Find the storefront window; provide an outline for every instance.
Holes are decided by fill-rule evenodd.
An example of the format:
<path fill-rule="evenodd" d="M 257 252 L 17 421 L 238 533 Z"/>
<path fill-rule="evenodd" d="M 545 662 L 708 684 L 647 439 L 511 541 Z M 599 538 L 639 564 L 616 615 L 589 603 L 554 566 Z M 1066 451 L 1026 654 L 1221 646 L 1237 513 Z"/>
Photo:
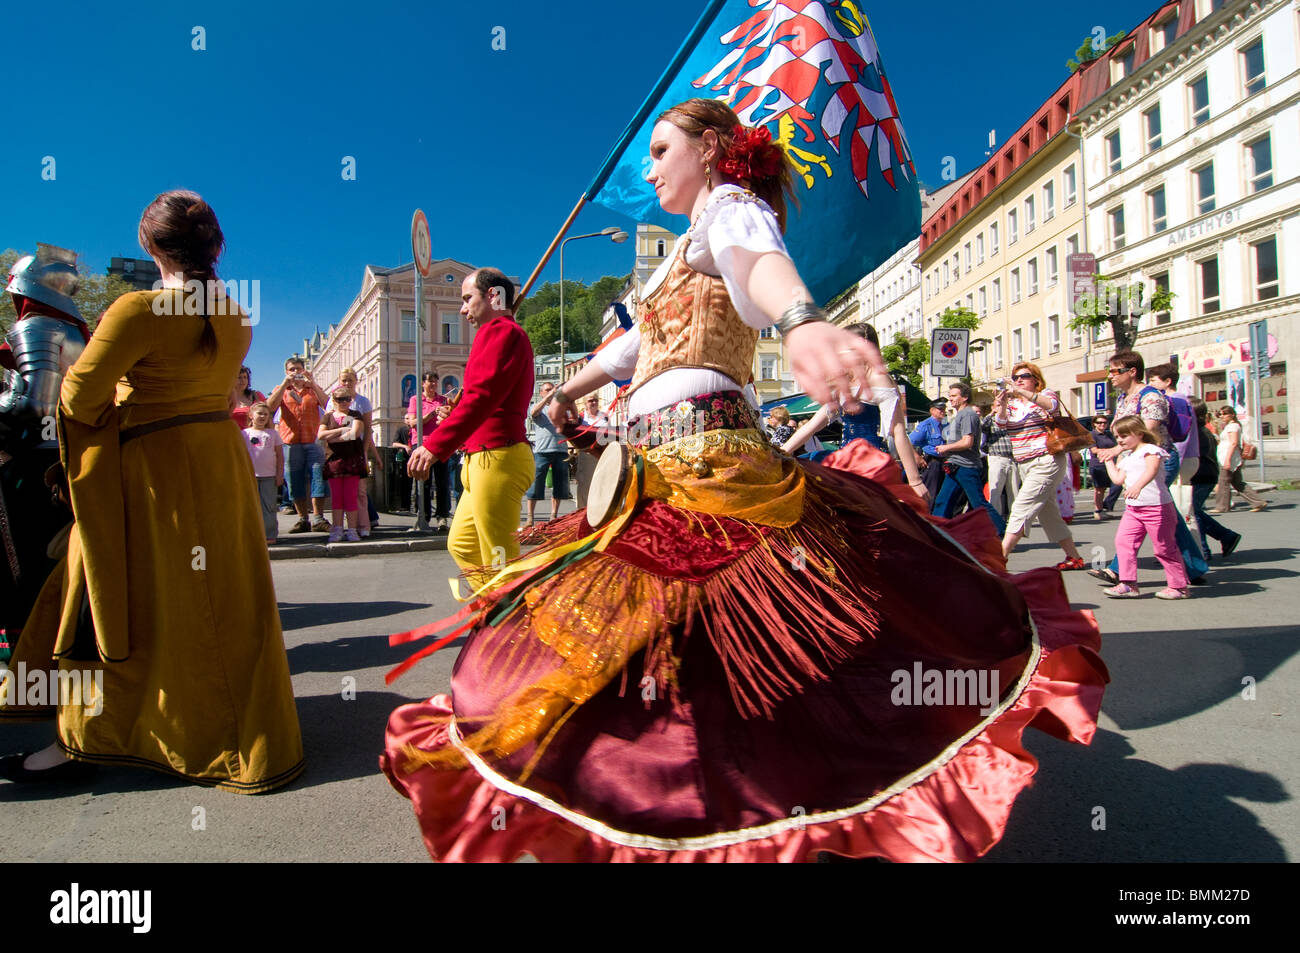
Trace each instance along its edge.
<path fill-rule="evenodd" d="M 1253 386 L 1248 369 L 1242 366 L 1219 372 L 1198 375 L 1202 397 L 1205 401 L 1211 418 L 1222 406 L 1232 406 L 1246 425 L 1249 438 L 1253 439 L 1254 423 L 1250 410 L 1254 403 Z M 1275 363 L 1270 366 L 1270 376 L 1260 381 L 1260 404 L 1262 411 L 1262 432 L 1266 439 L 1289 437 L 1288 395 L 1285 363 Z"/>

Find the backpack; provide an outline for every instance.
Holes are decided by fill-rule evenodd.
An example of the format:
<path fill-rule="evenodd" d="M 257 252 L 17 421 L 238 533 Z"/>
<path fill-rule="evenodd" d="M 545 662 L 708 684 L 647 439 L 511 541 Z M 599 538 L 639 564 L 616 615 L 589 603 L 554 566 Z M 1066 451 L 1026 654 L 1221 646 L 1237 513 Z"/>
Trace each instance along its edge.
<path fill-rule="evenodd" d="M 1194 413 L 1189 404 L 1181 395 L 1167 394 L 1152 386 L 1146 386 L 1140 393 L 1140 398 L 1144 397 L 1150 392 L 1166 397 L 1169 408 L 1166 426 L 1172 442 L 1181 443 L 1187 440 L 1193 429 L 1197 426 Z"/>

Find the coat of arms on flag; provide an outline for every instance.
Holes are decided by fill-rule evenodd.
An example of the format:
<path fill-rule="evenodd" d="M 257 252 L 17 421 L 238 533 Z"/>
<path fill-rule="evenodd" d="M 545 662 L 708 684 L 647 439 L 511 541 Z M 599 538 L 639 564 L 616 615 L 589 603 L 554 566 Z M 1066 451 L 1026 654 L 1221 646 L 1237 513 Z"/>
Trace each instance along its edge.
<path fill-rule="evenodd" d="M 747 126 L 767 126 L 794 164 L 799 212 L 790 214 L 786 242 L 814 298 L 825 302 L 865 275 L 920 232 L 920 201 L 914 165 L 879 51 L 865 15 L 853 0 L 714 0 L 617 145 L 586 194 L 588 199 L 641 221 L 670 227 L 681 225 L 660 209 L 653 191 L 644 180 L 644 162 L 655 117 L 670 105 L 694 97 L 718 98 L 732 107 Z"/>

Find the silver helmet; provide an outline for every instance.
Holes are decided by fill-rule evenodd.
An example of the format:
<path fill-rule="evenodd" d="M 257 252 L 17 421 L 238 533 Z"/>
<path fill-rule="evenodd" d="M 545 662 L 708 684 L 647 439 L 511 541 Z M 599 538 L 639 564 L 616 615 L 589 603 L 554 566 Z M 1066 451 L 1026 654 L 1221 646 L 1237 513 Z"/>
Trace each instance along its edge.
<path fill-rule="evenodd" d="M 69 250 L 38 242 L 36 256 L 27 255 L 18 260 L 11 269 L 6 291 L 12 294 L 21 295 L 49 306 L 72 317 L 81 318 L 78 307 L 73 298 L 79 288 L 79 278 L 76 268 L 76 253 Z"/>

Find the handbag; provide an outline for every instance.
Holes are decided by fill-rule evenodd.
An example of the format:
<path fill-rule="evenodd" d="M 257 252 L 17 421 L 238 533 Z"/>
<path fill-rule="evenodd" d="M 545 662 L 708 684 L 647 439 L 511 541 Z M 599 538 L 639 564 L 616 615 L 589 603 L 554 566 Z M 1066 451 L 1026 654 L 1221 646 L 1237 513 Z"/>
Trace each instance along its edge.
<path fill-rule="evenodd" d="M 1095 447 L 1095 441 L 1091 432 L 1085 429 L 1069 412 L 1062 402 L 1059 406 L 1059 414 L 1053 417 L 1046 444 L 1047 454 L 1054 455 L 1064 452 L 1073 452 Z"/>
<path fill-rule="evenodd" d="M 1258 454 L 1258 449 L 1256 445 L 1245 441 L 1243 436 L 1240 453 L 1243 461 L 1252 461 L 1256 459 Z"/>

